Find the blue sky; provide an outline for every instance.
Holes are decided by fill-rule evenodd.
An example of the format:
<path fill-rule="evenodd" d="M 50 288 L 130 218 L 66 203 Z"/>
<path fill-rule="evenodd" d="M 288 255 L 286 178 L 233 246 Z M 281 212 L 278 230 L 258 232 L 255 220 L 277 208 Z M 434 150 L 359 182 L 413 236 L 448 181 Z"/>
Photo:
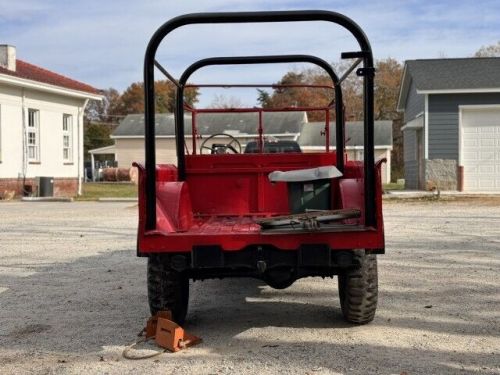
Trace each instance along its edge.
<path fill-rule="evenodd" d="M 165 21 L 180 14 L 192 12 L 309 9 L 321 9 L 338 11 L 352 18 L 364 29 L 370 40 L 376 58 L 392 57 L 402 61 L 406 59 L 471 56 L 482 45 L 495 43 L 500 37 L 500 2 L 496 0 L 472 1 L 466 0 L 446 1 L 432 0 L 329 1 L 257 0 L 172 0 L 168 1 L 98 0 L 77 1 L 47 0 L 0 0 L 0 43 L 16 45 L 18 58 L 85 82 L 100 88 L 114 87 L 122 91 L 132 82 L 142 80 L 142 66 L 145 47 L 152 33 Z M 205 57 L 238 54 L 308 53 L 317 55 L 329 61 L 338 61 L 341 51 L 356 50 L 356 44 L 347 33 L 332 25 L 321 23 L 312 24 L 221 26 L 197 26 L 179 29 L 160 47 L 158 59 L 176 77 L 194 60 Z M 265 83 L 277 81 L 283 73 L 293 67 L 288 65 L 256 68 L 207 68 L 192 78 L 197 82 L 210 82 Z M 212 93 L 203 92 L 202 103 L 208 103 Z"/>

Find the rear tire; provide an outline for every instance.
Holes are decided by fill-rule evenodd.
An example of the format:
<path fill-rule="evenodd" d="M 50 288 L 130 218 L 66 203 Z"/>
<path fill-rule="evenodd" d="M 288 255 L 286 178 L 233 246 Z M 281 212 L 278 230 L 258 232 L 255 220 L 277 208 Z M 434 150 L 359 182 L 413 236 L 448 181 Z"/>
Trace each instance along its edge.
<path fill-rule="evenodd" d="M 169 257 L 161 255 L 150 255 L 148 260 L 147 273 L 148 300 L 151 313 L 153 315 L 162 310 L 171 310 L 174 321 L 179 324 L 183 324 L 187 315 L 189 295 L 189 279 L 185 273 L 173 270 L 170 266 Z"/>
<path fill-rule="evenodd" d="M 376 255 L 370 254 L 366 254 L 363 250 L 356 255 L 360 263 L 360 267 L 347 270 L 338 275 L 338 283 L 340 302 L 343 315 L 348 322 L 358 324 L 365 324 L 371 322 L 374 318 L 377 305 L 378 295 L 378 281 L 377 262 Z"/>

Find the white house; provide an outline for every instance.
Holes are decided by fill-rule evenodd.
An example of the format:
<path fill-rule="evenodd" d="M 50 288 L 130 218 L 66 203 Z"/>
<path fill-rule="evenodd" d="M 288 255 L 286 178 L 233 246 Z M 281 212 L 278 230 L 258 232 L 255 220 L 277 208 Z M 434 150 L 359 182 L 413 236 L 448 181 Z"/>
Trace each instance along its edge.
<path fill-rule="evenodd" d="M 386 163 L 383 164 L 381 174 L 382 183 L 387 183 L 391 182 L 391 152 L 393 148 L 392 129 L 392 121 L 374 121 L 374 132 L 375 160 L 386 159 Z M 345 124 L 345 135 L 346 139 L 345 146 L 346 155 L 348 160 L 364 160 L 364 125 L 362 121 L 347 121 Z M 324 122 L 312 122 L 304 124 L 302 128 L 298 141 L 303 152 L 317 152 L 325 149 L 325 141 Z M 336 150 L 336 139 L 335 122 L 330 122 L 330 150 Z"/>
<path fill-rule="evenodd" d="M 97 89 L 85 84 L 17 59 L 15 46 L 0 45 L 0 197 L 7 192 L 15 192 L 20 195 L 32 191 L 36 194 L 38 177 L 54 177 L 54 196 L 73 196 L 81 192 L 81 183 L 83 175 L 83 113 L 88 100 L 103 100 Z"/>
<path fill-rule="evenodd" d="M 303 152 L 320 152 L 325 150 L 324 122 L 308 122 L 307 112 L 268 112 L 263 115 L 264 134 L 285 141 L 297 141 L 300 148 Z M 115 141 L 115 145 L 105 147 L 89 151 L 91 155 L 106 154 L 114 154 L 119 168 L 130 168 L 133 161 L 144 161 L 144 116 L 140 114 L 133 114 L 125 117 L 116 129 L 111 137 Z M 247 143 L 257 138 L 258 117 L 256 113 L 231 113 L 202 113 L 197 115 L 196 120 L 198 134 L 205 136 L 217 133 L 225 133 L 234 136 L 244 148 Z M 157 163 L 176 164 L 175 126 L 173 114 L 156 114 L 156 153 Z M 382 167 L 382 183 L 391 182 L 392 121 L 374 121 L 375 160 L 386 158 L 387 162 Z M 348 160 L 363 160 L 364 128 L 362 122 L 358 121 L 346 122 L 346 151 Z M 186 149 L 191 153 L 192 125 L 190 114 L 185 116 Z M 330 151 L 335 150 L 336 140 L 335 125 L 333 121 L 330 125 Z M 199 139 L 196 146 L 199 147 L 203 139 Z"/>
<path fill-rule="evenodd" d="M 254 141 L 258 136 L 258 113 L 244 113 L 231 112 L 227 113 L 200 113 L 196 115 L 197 133 L 205 138 L 211 134 L 222 133 L 229 134 L 236 138 L 243 148 L 250 141 Z M 114 154 L 119 168 L 130 168 L 134 161 L 142 162 L 144 158 L 144 116 L 140 114 L 131 114 L 124 118 L 111 137 L 115 142 L 114 149 L 110 148 L 101 151 Z M 281 140 L 295 140 L 299 137 L 301 126 L 308 121 L 306 112 L 300 111 L 296 112 L 268 112 L 263 114 L 263 126 L 265 136 L 271 136 Z M 157 163 L 177 164 L 176 154 L 174 115 L 170 113 L 156 114 L 156 153 Z M 187 114 L 185 118 L 185 126 L 186 146 L 189 152 L 192 153 L 192 123 L 191 116 Z M 199 148 L 204 139 L 197 139 L 197 147 Z M 88 152 L 101 152 L 100 148 Z"/>

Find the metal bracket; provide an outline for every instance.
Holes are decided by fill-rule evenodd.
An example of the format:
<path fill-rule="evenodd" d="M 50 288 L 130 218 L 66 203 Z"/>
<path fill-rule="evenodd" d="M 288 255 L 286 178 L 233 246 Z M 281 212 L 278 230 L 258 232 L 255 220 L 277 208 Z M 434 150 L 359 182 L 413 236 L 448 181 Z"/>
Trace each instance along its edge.
<path fill-rule="evenodd" d="M 364 68 L 359 68 L 356 70 L 356 74 L 359 76 L 365 76 L 374 77 L 375 73 L 375 68 L 371 67 L 362 67 Z"/>
<path fill-rule="evenodd" d="M 371 52 L 365 51 L 356 51 L 352 52 L 342 52 L 341 55 L 341 59 L 346 59 L 363 58 L 367 57 L 370 53 Z"/>
<path fill-rule="evenodd" d="M 154 60 L 154 64 L 156 68 L 166 76 L 177 88 L 181 88 L 181 86 L 177 80 L 156 60 Z"/>
<path fill-rule="evenodd" d="M 339 84 L 343 82 L 356 67 L 357 66 L 362 62 L 362 58 L 358 58 L 346 71 L 339 80 Z"/>

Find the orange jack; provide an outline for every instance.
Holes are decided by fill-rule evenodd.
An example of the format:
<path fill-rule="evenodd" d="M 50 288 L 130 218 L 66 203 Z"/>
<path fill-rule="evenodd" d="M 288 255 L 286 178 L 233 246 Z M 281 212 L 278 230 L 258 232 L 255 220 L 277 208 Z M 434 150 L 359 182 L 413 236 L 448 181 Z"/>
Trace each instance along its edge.
<path fill-rule="evenodd" d="M 184 329 L 174 322 L 166 318 L 158 317 L 155 340 L 158 345 L 172 352 L 175 352 L 197 344 L 203 341 L 198 337 L 187 333 Z"/>
<path fill-rule="evenodd" d="M 154 338 L 158 345 L 172 352 L 176 352 L 180 350 L 197 344 L 201 342 L 201 338 L 195 336 L 185 332 L 185 330 L 172 320 L 172 315 L 170 311 L 161 311 L 148 319 L 145 331 L 146 333 L 146 339 Z"/>

